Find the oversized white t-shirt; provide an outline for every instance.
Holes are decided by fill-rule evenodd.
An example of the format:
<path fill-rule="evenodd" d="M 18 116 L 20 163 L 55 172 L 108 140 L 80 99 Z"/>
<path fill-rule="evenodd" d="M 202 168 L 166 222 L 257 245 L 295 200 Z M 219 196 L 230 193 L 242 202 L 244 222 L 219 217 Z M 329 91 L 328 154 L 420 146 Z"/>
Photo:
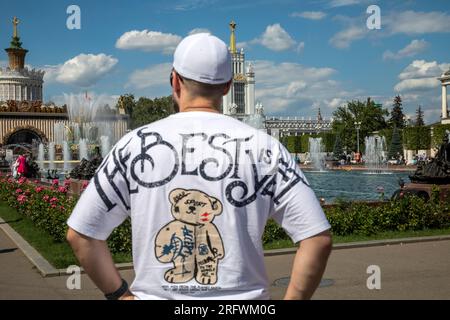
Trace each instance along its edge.
<path fill-rule="evenodd" d="M 284 228 L 295 243 L 331 228 L 309 183 L 286 149 L 275 139 L 263 132 L 225 115 L 208 112 L 181 112 L 132 131 L 119 141 L 104 160 L 78 202 L 68 222 L 69 226 L 80 233 L 99 240 L 106 240 L 111 232 L 129 216 L 131 216 L 133 259 L 136 276 L 130 290 L 140 299 L 269 299 L 268 282 L 263 258 L 262 237 L 267 220 L 272 217 Z"/>

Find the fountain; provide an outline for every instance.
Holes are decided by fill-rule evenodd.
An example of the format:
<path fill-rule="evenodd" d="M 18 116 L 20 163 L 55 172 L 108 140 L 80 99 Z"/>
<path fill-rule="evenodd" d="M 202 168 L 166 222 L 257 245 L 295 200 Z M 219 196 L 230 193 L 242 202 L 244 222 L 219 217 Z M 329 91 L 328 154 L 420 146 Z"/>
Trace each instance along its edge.
<path fill-rule="evenodd" d="M 110 149 L 110 143 L 109 136 L 101 136 L 100 138 L 101 154 L 102 158 L 105 158 L 107 155 Z"/>
<path fill-rule="evenodd" d="M 48 146 L 49 164 L 49 170 L 53 171 L 54 169 L 55 171 L 55 142 L 50 142 Z"/>
<path fill-rule="evenodd" d="M 384 160 L 385 160 L 386 146 L 385 138 L 376 135 L 374 136 L 370 136 L 365 138 L 365 151 L 364 162 L 369 174 L 388 174 L 387 169 L 387 165 Z"/>
<path fill-rule="evenodd" d="M 63 169 L 65 173 L 67 173 L 71 170 L 70 165 L 71 157 L 69 145 L 67 141 L 63 141 L 63 157 L 64 165 Z"/>
<path fill-rule="evenodd" d="M 45 171 L 44 162 L 44 156 L 45 150 L 44 152 L 44 147 L 43 143 L 40 143 L 38 149 L 38 164 L 41 171 Z"/>
<path fill-rule="evenodd" d="M 264 108 L 262 104 L 263 103 L 258 102 L 255 107 L 255 113 L 250 115 L 245 118 L 244 118 L 243 122 L 251 126 L 256 129 L 264 131 L 266 131 L 265 124 Z"/>
<path fill-rule="evenodd" d="M 322 143 L 322 138 L 309 138 L 309 155 L 310 159 L 313 164 L 315 170 L 320 171 L 325 171 L 325 157 L 323 152 Z"/>
<path fill-rule="evenodd" d="M 79 142 L 79 147 L 78 145 L 79 151 L 79 159 L 80 161 L 84 159 L 89 160 L 88 151 L 87 143 L 87 139 L 80 139 Z"/>

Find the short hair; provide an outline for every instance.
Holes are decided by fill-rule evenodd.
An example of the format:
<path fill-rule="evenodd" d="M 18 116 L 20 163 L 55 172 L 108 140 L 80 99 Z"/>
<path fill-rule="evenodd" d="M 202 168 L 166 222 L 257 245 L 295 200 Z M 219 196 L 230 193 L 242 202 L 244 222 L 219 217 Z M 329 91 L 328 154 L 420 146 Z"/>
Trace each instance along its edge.
<path fill-rule="evenodd" d="M 227 86 L 228 86 L 229 82 L 224 83 L 220 84 L 209 84 L 198 82 L 198 81 L 183 77 L 178 74 L 181 78 L 188 90 L 191 95 L 195 97 L 199 97 L 211 99 L 217 99 L 222 97 Z"/>

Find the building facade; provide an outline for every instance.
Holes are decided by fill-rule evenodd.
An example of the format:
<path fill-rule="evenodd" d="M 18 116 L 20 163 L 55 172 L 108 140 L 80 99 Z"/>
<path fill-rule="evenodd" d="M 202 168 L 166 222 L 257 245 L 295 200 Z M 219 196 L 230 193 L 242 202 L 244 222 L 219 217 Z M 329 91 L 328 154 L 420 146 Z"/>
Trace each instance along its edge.
<path fill-rule="evenodd" d="M 266 117 L 264 114 L 264 107 L 262 103 L 255 101 L 255 71 L 253 65 L 250 63 L 246 65 L 245 60 L 245 54 L 243 49 L 239 50 L 236 46 L 236 24 L 233 20 L 229 25 L 231 31 L 229 48 L 232 58 L 233 83 L 227 95 L 223 97 L 222 106 L 224 114 L 234 117 L 242 121 L 249 123 L 255 122 L 253 118 L 258 117 L 262 118 L 264 128 L 270 134 L 277 137 L 289 135 L 315 134 L 331 130 L 332 121 L 323 119 L 319 111 L 316 119 L 305 120 L 304 118 L 290 117 L 280 117 L 276 116 Z"/>
<path fill-rule="evenodd" d="M 22 47 L 17 29 L 19 19 L 13 18 L 13 26 L 14 30 L 10 47 L 4 50 L 8 53 L 9 63 L 7 68 L 0 68 L 0 145 L 7 148 L 23 148 L 30 150 L 33 145 L 55 141 L 55 125 L 69 127 L 71 123 L 67 108 L 67 106 L 57 106 L 52 103 L 48 104 L 43 103 L 43 82 L 44 71 L 38 70 L 29 70 L 25 65 L 25 58 L 28 51 Z M 128 129 L 128 115 L 118 115 L 111 119 L 107 119 L 111 124 L 113 133 L 116 139 L 124 135 Z"/>

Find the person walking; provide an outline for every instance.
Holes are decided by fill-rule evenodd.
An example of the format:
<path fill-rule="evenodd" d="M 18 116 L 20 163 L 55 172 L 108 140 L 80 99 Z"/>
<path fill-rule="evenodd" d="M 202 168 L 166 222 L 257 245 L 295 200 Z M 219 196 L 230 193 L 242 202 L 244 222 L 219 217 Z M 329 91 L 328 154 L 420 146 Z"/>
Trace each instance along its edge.
<path fill-rule="evenodd" d="M 119 141 L 103 161 L 69 218 L 67 238 L 80 262 L 92 280 L 108 299 L 270 299 L 268 278 L 264 264 L 262 237 L 267 220 L 272 218 L 284 228 L 293 241 L 300 244 L 292 268 L 291 279 L 284 299 L 310 299 L 320 282 L 331 250 L 330 226 L 316 197 L 304 175 L 288 152 L 276 139 L 237 120 L 221 113 L 221 102 L 232 86 L 232 67 L 231 56 L 225 43 L 213 35 L 201 33 L 185 37 L 176 48 L 170 79 L 174 104 L 179 112 L 130 132 Z M 133 259 L 135 278 L 131 286 L 122 279 L 113 262 L 106 241 L 113 229 L 131 217 Z"/>

